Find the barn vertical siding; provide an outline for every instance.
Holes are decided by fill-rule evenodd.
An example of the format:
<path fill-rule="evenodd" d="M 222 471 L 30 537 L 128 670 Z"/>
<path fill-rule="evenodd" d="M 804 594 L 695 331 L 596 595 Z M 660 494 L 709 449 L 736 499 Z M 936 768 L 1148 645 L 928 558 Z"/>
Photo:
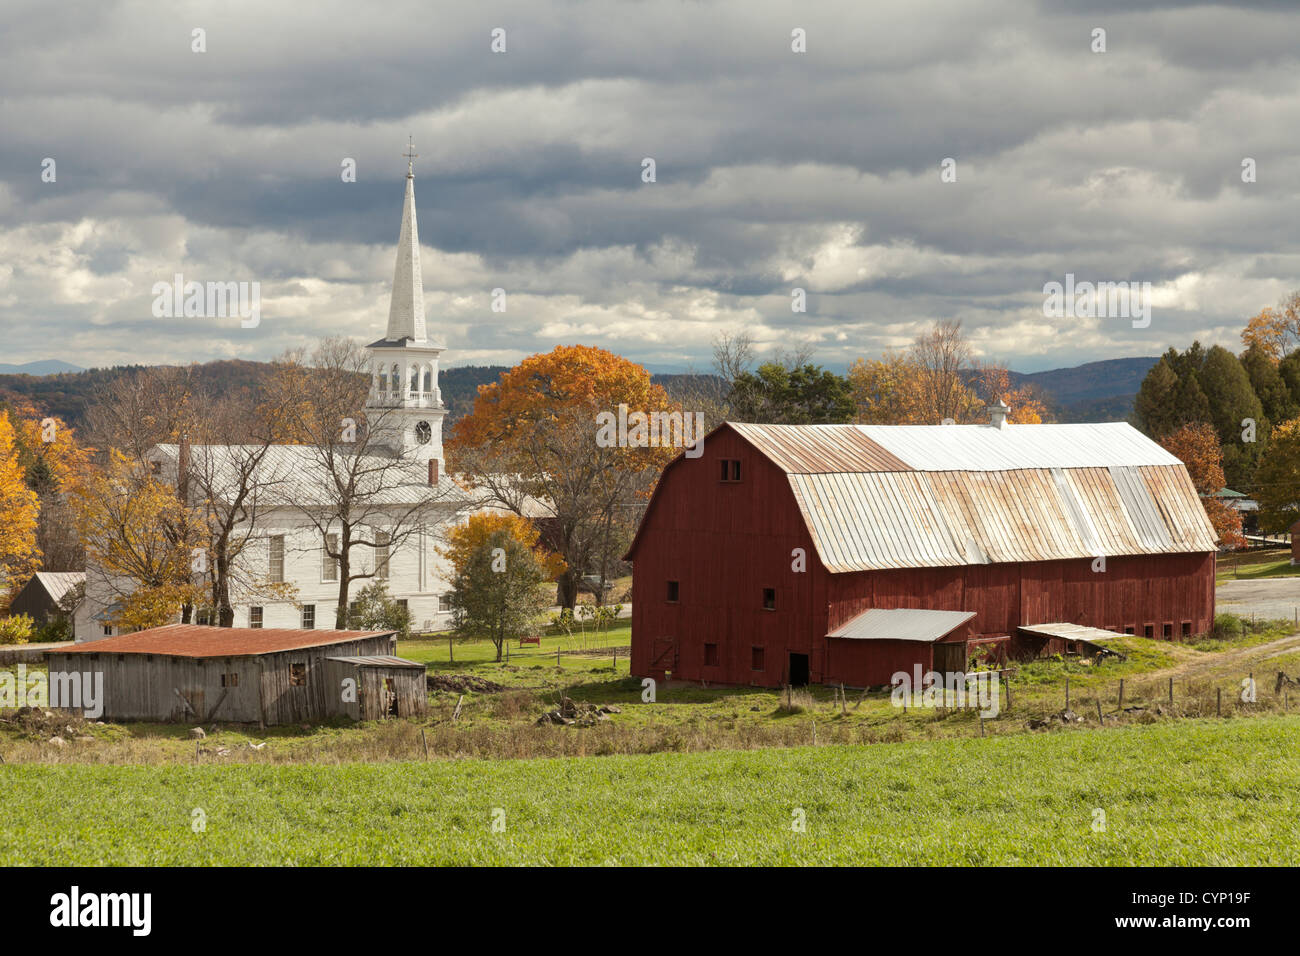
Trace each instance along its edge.
<path fill-rule="evenodd" d="M 710 436 L 699 460 L 681 459 L 665 472 L 639 533 L 634 555 L 632 671 L 635 675 L 778 687 L 786 680 L 789 653 L 808 654 L 812 682 L 887 683 L 888 675 L 934 659 L 930 646 L 892 647 L 910 642 L 875 642 L 854 649 L 824 638 L 830 629 L 869 608 L 915 608 L 974 611 L 971 636 L 1015 635 L 1018 626 L 1061 621 L 1142 634 L 1149 623 L 1154 637 L 1182 637 L 1185 622 L 1192 635 L 1208 632 L 1214 617 L 1214 556 L 1213 552 L 1107 557 L 1104 571 L 1093 571 L 1091 558 L 831 574 L 821 565 L 784 472 L 729 428 Z M 742 461 L 742 481 L 736 484 L 719 481 L 722 459 Z M 762 588 L 776 589 L 776 611 L 762 610 Z M 802 547 L 807 571 L 792 571 L 792 551 Z M 667 602 L 667 581 L 679 581 L 679 603 Z M 763 647 L 762 670 L 752 668 L 754 647 Z M 706 644 L 716 644 L 717 663 L 706 663 Z"/>

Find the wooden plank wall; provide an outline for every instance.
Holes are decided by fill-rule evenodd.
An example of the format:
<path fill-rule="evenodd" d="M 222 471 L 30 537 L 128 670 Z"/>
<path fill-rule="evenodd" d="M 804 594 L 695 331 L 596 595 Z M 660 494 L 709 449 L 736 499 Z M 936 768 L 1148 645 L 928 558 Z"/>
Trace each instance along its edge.
<path fill-rule="evenodd" d="M 1105 628 L 1133 626 L 1139 636 L 1148 622 L 1160 638 L 1167 621 L 1178 639 L 1186 620 L 1193 635 L 1208 631 L 1214 616 L 1214 554 L 1204 553 L 1108 558 L 1105 572 L 1093 572 L 1090 559 L 829 574 L 819 562 L 785 475 L 735 433 L 725 430 L 710 438 L 699 460 L 682 459 L 664 474 L 634 552 L 632 673 L 661 679 L 666 671 L 686 680 L 779 687 L 785 679 L 789 652 L 808 654 L 812 682 L 844 680 L 829 656 L 828 629 L 869 608 L 913 607 L 976 611 L 971 636 L 1012 635 L 1020 624 L 1066 621 Z M 742 461 L 742 481 L 736 485 L 717 480 L 722 458 Z M 676 644 L 676 664 L 651 665 L 664 641 Z M 762 588 L 776 589 L 777 610 L 762 609 Z M 793 571 L 791 552 L 804 548 L 807 572 Z M 667 581 L 679 581 L 679 603 L 667 603 Z M 754 647 L 763 647 L 763 669 L 751 668 Z M 706 664 L 706 644 L 717 645 L 717 664 Z M 842 661 L 870 651 L 837 652 Z M 899 656 L 881 651 L 882 659 Z"/>

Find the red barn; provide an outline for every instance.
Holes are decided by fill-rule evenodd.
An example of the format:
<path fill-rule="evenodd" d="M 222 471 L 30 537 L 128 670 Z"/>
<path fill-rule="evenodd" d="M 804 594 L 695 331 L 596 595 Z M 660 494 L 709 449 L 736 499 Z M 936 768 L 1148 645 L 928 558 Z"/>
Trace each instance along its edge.
<path fill-rule="evenodd" d="M 1104 638 L 1104 631 L 1177 639 L 1208 631 L 1214 615 L 1215 536 L 1183 463 L 1127 424 L 1009 425 L 999 405 L 989 425 L 902 426 L 722 424 L 706 437 L 700 457 L 680 456 L 666 467 L 626 558 L 634 562 L 632 670 L 636 676 L 767 686 L 806 682 L 869 686 L 888 684 L 897 670 L 961 670 L 978 650 L 1000 657 L 1069 650 L 1071 641 Z"/>

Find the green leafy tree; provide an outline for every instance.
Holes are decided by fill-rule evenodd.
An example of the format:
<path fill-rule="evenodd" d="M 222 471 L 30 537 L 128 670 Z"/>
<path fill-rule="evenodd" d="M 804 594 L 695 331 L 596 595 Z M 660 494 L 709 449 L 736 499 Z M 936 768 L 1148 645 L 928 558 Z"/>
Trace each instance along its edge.
<path fill-rule="evenodd" d="M 819 424 L 852 422 L 856 413 L 856 407 L 851 386 L 847 379 L 813 364 L 806 364 L 790 369 L 776 363 L 766 363 L 753 372 L 744 372 L 733 383 L 729 401 L 735 415 L 740 421 L 779 424 Z"/>
<path fill-rule="evenodd" d="M 349 607 L 346 620 L 348 628 L 353 630 L 386 631 L 396 631 L 400 640 L 409 638 L 411 631 L 411 617 L 408 609 L 390 596 L 387 589 L 387 581 L 376 580 L 358 591 Z"/>
<path fill-rule="evenodd" d="M 548 602 L 543 590 L 548 575 L 534 552 L 504 528 L 494 532 L 474 550 L 453 578 L 450 599 L 453 629 L 458 636 L 467 637 L 489 636 L 495 646 L 497 662 L 501 661 L 504 641 L 531 634 L 541 624 Z"/>

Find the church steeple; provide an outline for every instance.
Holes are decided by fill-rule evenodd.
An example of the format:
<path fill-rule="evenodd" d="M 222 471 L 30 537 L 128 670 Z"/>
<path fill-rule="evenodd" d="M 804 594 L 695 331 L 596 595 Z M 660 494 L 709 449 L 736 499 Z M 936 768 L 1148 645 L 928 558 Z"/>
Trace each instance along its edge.
<path fill-rule="evenodd" d="M 404 205 L 386 336 L 366 347 L 370 357 L 371 386 L 367 406 L 378 443 L 405 459 L 431 462 L 429 476 L 437 474 L 442 458 L 442 421 L 446 414 L 438 383 L 438 365 L 443 346 L 427 337 L 413 183 L 413 160 L 415 156 L 412 144 L 404 155 L 408 158 Z"/>
<path fill-rule="evenodd" d="M 413 141 L 404 155 L 408 160 L 404 205 L 398 244 L 386 339 L 394 342 L 407 337 L 418 343 L 426 342 L 426 328 L 419 249 L 418 227 L 414 195 L 413 159 L 418 155 L 413 151 Z"/>

